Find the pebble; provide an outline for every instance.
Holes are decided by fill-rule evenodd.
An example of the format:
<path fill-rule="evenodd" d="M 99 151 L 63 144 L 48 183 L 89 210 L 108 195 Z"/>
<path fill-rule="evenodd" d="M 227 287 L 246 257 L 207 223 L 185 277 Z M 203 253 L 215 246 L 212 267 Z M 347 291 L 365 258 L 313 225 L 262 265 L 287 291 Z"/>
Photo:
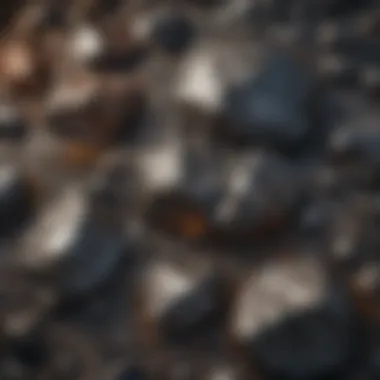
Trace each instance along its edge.
<path fill-rule="evenodd" d="M 0 170 L 0 233 L 3 238 L 9 237 L 20 230 L 30 218 L 32 216 L 34 207 L 34 190 L 31 184 L 17 168 L 7 165 L 3 165 Z"/>
<path fill-rule="evenodd" d="M 16 110 L 11 107 L 5 106 L 0 107 L 0 138 L 4 140 L 15 141 L 19 141 L 23 139 L 26 135 L 28 131 L 28 126 L 26 121 L 20 116 Z"/>
<path fill-rule="evenodd" d="M 246 142 L 270 144 L 281 148 L 297 147 L 305 138 L 312 126 L 312 117 L 309 113 L 307 104 L 313 92 L 312 79 L 291 57 L 278 53 L 268 58 L 261 72 L 255 77 L 246 82 L 231 89 L 228 94 L 225 101 L 225 111 L 230 123 L 229 134 L 233 137 L 237 137 Z"/>
<path fill-rule="evenodd" d="M 284 318 L 290 315 L 313 308 L 315 305 L 319 305 L 325 294 L 327 280 L 321 268 L 314 259 L 305 257 L 293 257 L 271 262 L 262 266 L 245 281 L 238 292 L 234 306 L 231 325 L 232 334 L 240 341 L 246 341 L 252 339 L 262 331 L 276 324 Z"/>
<path fill-rule="evenodd" d="M 180 15 L 172 14 L 174 15 L 168 15 L 158 19 L 156 22 L 152 32 L 154 41 L 165 51 L 169 53 L 176 54 L 180 53 L 188 48 L 194 37 L 195 32 L 191 22 L 187 17 Z"/>

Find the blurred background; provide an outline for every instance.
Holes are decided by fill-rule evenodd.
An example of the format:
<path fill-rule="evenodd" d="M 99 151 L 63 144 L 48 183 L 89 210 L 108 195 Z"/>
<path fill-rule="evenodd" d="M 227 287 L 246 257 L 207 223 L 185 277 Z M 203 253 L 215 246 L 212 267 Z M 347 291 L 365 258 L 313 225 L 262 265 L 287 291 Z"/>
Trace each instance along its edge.
<path fill-rule="evenodd" d="M 12 0 L 1 5 L 0 20 L 0 380 L 377 380 L 380 376 L 380 233 L 380 3 L 375 0 Z"/>

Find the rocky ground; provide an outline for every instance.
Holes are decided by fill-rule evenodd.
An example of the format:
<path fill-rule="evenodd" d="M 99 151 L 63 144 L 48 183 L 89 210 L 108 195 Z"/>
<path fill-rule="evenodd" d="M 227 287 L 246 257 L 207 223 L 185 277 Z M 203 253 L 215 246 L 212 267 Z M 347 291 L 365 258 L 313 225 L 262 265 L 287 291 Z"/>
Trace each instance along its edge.
<path fill-rule="evenodd" d="M 380 235 L 380 4 L 375 0 L 82 0 L 73 1 L 15 0 L 2 6 L 0 14 L 0 281 L 0 380 L 246 380 L 372 380 L 380 377 Z"/>

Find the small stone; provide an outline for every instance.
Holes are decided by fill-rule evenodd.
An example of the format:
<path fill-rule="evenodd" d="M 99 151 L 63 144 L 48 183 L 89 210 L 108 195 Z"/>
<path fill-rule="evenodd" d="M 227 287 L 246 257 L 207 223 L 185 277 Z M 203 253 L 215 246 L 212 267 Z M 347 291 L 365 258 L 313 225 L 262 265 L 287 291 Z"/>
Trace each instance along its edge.
<path fill-rule="evenodd" d="M 275 378 L 308 379 L 316 377 L 338 377 L 343 375 L 350 366 L 356 364 L 351 362 L 355 339 L 351 324 L 336 318 L 325 309 L 319 308 L 310 310 L 304 311 L 283 320 L 260 334 L 253 343 L 253 349 L 262 365 L 266 374 Z"/>
<path fill-rule="evenodd" d="M 147 220 L 150 225 L 160 231 L 173 236 L 194 241 L 203 238 L 207 234 L 209 221 L 206 213 L 202 206 L 202 200 L 181 193 L 175 192 L 168 192 L 155 197 L 153 203 L 148 207 L 147 216 Z"/>
<path fill-rule="evenodd" d="M 64 292 L 73 295 L 80 295 L 88 293 L 98 286 L 106 281 L 112 274 L 125 251 L 125 246 L 124 239 L 118 234 L 100 226 L 93 222 L 88 221 L 77 231 L 77 235 L 72 243 L 68 256 L 59 264 L 58 271 L 58 281 L 61 287 Z"/>
<path fill-rule="evenodd" d="M 167 311 L 159 322 L 158 327 L 163 336 L 174 342 L 187 341 L 205 335 L 214 329 L 224 320 L 225 314 L 225 308 L 227 304 L 226 296 L 224 293 L 224 284 L 220 278 L 208 278 L 200 283 L 190 292 L 175 302 Z"/>
<path fill-rule="evenodd" d="M 85 76 L 72 83 L 64 83 L 56 88 L 53 92 L 47 106 L 46 116 L 50 129 L 54 134 L 63 139 L 93 146 L 106 147 L 110 144 L 121 144 L 132 139 L 136 134 L 145 112 L 145 100 L 140 83 L 120 81 L 106 81 L 99 83 L 96 78 Z"/>
<path fill-rule="evenodd" d="M 56 86 L 49 98 L 48 104 L 46 106 L 46 116 L 49 126 L 54 133 L 64 137 L 81 136 L 85 134 L 88 120 L 86 120 L 87 113 L 87 109 L 91 107 L 97 92 L 97 84 L 90 78 L 82 78 L 82 80 L 72 83 L 68 82 Z"/>
<path fill-rule="evenodd" d="M 265 264 L 254 273 L 242 286 L 241 291 L 238 295 L 232 317 L 232 334 L 239 340 L 246 341 L 284 318 L 284 316 L 291 315 L 300 311 L 309 309 L 319 304 L 325 295 L 326 285 L 325 275 L 319 263 L 309 258 L 295 257 L 290 259 L 285 258 Z"/>
<path fill-rule="evenodd" d="M 19 82 L 24 81 L 30 78 L 33 74 L 35 69 L 34 64 L 34 58 L 32 53 L 29 47 L 25 44 L 20 42 L 21 43 L 9 43 L 4 49 L 2 53 L 1 70 L 2 68 L 3 73 L 7 78 L 9 80 L 13 82 Z"/>
<path fill-rule="evenodd" d="M 13 167 L 4 165 L 0 169 L 0 235 L 3 237 L 8 237 L 22 228 L 32 215 L 34 200 L 34 192 L 31 184 Z"/>
<path fill-rule="evenodd" d="M 380 148 L 380 131 L 374 124 L 373 127 L 364 120 L 360 124 L 360 119 L 350 127 L 339 129 L 332 133 L 330 139 L 330 148 L 333 154 L 339 157 L 351 158 L 364 161 L 375 165 L 378 165 L 380 161 L 379 146 Z"/>
<path fill-rule="evenodd" d="M 175 266 L 164 263 L 158 263 L 147 269 L 146 274 L 146 281 L 144 281 L 144 290 L 146 293 L 148 314 L 155 319 L 160 317 L 176 302 L 187 294 L 195 286 L 196 280 L 189 274 L 175 267 Z"/>
<path fill-rule="evenodd" d="M 192 52 L 187 58 L 180 70 L 177 87 L 175 93 L 180 102 L 196 107 L 207 112 L 216 112 L 220 110 L 222 105 L 224 91 L 221 74 L 218 70 L 217 63 L 217 58 L 212 55 L 211 48 Z"/>
<path fill-rule="evenodd" d="M 101 225 L 91 213 L 84 195 L 78 189 L 70 188 L 62 193 L 60 198 L 53 200 L 41 217 L 25 237 L 24 246 L 26 265 L 32 268 L 43 268 L 56 267 L 56 279 L 62 291 L 69 294 L 78 295 L 88 292 L 102 283 L 110 276 L 124 252 L 125 247 L 123 237 L 115 231 L 111 231 L 108 227 Z"/>
<path fill-rule="evenodd" d="M 21 140 L 27 133 L 27 123 L 13 108 L 6 106 L 0 106 L 0 139 L 15 141 Z"/>
<path fill-rule="evenodd" d="M 309 102 L 313 93 L 312 77 L 291 58 L 285 55 L 278 54 L 271 57 L 264 63 L 264 67 L 258 76 L 232 88 L 227 95 L 225 101 L 225 113 L 229 124 L 226 127 L 228 135 L 244 143 L 269 144 L 281 148 L 288 149 L 297 147 L 306 137 L 312 126 L 312 117 L 309 107 Z"/>
<path fill-rule="evenodd" d="M 88 26 L 83 26 L 74 32 L 69 46 L 69 51 L 76 60 L 85 64 L 89 64 L 99 57 L 103 53 L 104 47 L 104 43 L 103 39 L 101 35 L 94 27 Z"/>
<path fill-rule="evenodd" d="M 43 367 L 49 357 L 49 352 L 47 344 L 40 339 L 42 338 L 26 338 L 14 342 L 11 346 L 11 353 L 12 357 L 16 360 L 23 366 L 36 371 Z"/>
<path fill-rule="evenodd" d="M 66 253 L 79 226 L 85 218 L 86 214 L 86 203 L 83 194 L 76 189 L 69 189 L 64 191 L 62 195 L 48 204 L 42 211 L 35 223 L 26 234 L 24 241 L 25 252 L 24 257 L 27 266 L 38 268 L 48 266 L 63 257 Z"/>
<path fill-rule="evenodd" d="M 226 231 L 250 234 L 253 239 L 258 236 L 281 229 L 291 218 L 299 199 L 302 181 L 297 175 L 297 171 L 285 160 L 280 157 L 264 152 L 260 152 L 240 158 L 242 160 L 237 160 L 230 173 L 227 187 L 216 208 L 213 223 Z"/>
<path fill-rule="evenodd" d="M 180 53 L 187 49 L 194 37 L 194 32 L 192 22 L 184 16 L 174 14 L 165 16 L 157 20 L 152 32 L 154 41 L 165 51 L 176 54 Z"/>
<path fill-rule="evenodd" d="M 140 367 L 136 365 L 133 365 L 129 366 L 125 369 L 118 375 L 117 374 L 116 380 L 142 380 L 146 378 L 146 376 L 143 371 Z"/>
<path fill-rule="evenodd" d="M 173 137 L 161 143 L 150 145 L 142 151 L 139 155 L 137 164 L 143 185 L 145 191 L 155 193 L 170 190 L 177 187 L 181 182 L 183 178 L 183 150 L 181 146 L 181 143 L 178 138 Z"/>
<path fill-rule="evenodd" d="M 339 86 L 347 87 L 351 87 L 356 85 L 359 81 L 359 75 L 358 68 L 353 64 L 342 57 L 337 55 L 329 55 L 322 58 L 318 63 L 318 68 L 319 72 L 323 79 L 329 83 L 335 84 Z"/>

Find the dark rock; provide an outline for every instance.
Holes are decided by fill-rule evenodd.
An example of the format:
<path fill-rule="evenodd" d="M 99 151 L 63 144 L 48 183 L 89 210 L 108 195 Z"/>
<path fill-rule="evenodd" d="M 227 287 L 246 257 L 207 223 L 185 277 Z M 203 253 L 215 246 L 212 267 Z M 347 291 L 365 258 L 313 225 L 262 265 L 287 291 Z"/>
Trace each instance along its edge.
<path fill-rule="evenodd" d="M 40 27 L 41 31 L 45 32 L 49 30 L 57 30 L 65 28 L 68 24 L 67 15 L 64 8 L 58 4 L 49 4 L 43 11 L 43 15 L 42 15 L 39 27 Z"/>
<path fill-rule="evenodd" d="M 380 161 L 380 129 L 376 128 L 367 128 L 363 125 L 358 123 L 355 127 L 339 130 L 331 136 L 331 149 L 334 154 L 340 157 L 344 157 L 359 160 L 364 160 L 364 161 L 374 165 L 378 165 Z"/>
<path fill-rule="evenodd" d="M 47 343 L 43 341 L 42 337 L 29 337 L 16 341 L 12 342 L 10 346 L 10 354 L 12 358 L 18 362 L 24 367 L 29 368 L 33 370 L 37 370 L 41 368 L 46 365 L 49 358 L 49 351 Z"/>
<path fill-rule="evenodd" d="M 287 160 L 275 155 L 263 152 L 237 160 L 232 170 L 227 188 L 219 201 L 215 214 L 213 223 L 219 229 L 235 234 L 241 238 L 248 237 L 252 240 L 265 238 L 291 224 L 299 205 L 302 204 L 302 175 Z"/>
<path fill-rule="evenodd" d="M 359 12 L 369 7 L 374 4 L 374 0 L 363 0 L 365 1 L 358 0 L 347 0 L 349 1 L 341 0 L 335 0 L 331 1 L 327 0 L 322 0 L 319 5 L 322 11 L 323 16 L 337 17 L 341 17 L 346 15 L 355 14 L 355 12 Z"/>
<path fill-rule="evenodd" d="M 64 292 L 76 295 L 87 293 L 101 284 L 112 274 L 125 251 L 125 246 L 124 239 L 118 234 L 100 226 L 90 220 L 88 220 L 79 227 L 68 251 L 67 257 L 59 264 L 58 273 L 58 280 Z"/>
<path fill-rule="evenodd" d="M 97 72 L 104 73 L 126 73 L 131 72 L 144 62 L 144 61 L 147 56 L 146 50 L 142 47 L 138 47 L 126 51 L 105 53 L 90 63 L 90 67 Z"/>
<path fill-rule="evenodd" d="M 195 34 L 193 26 L 190 20 L 183 16 L 179 15 L 169 15 L 158 20 L 153 30 L 153 40 L 164 50 L 170 53 L 180 53 L 187 49 L 194 38 L 194 34 Z"/>
<path fill-rule="evenodd" d="M 143 371 L 139 366 L 135 365 L 130 365 L 132 366 L 129 366 L 120 373 L 116 378 L 116 380 L 142 380 L 146 378 L 146 376 Z"/>
<path fill-rule="evenodd" d="M 32 215 L 34 199 L 34 194 L 30 184 L 28 182 L 17 170 L 11 167 L 4 167 L 1 169 L 0 204 L 0 234 L 2 237 L 6 237 L 18 231 L 22 228 Z"/>
<path fill-rule="evenodd" d="M 289 317 L 268 329 L 255 339 L 253 346 L 266 372 L 273 378 L 298 379 L 341 378 L 349 368 L 352 355 L 354 341 L 354 334 L 350 325 L 346 321 L 342 321 L 322 308 L 308 311 Z"/>
<path fill-rule="evenodd" d="M 0 139 L 3 140 L 17 141 L 22 139 L 26 135 L 27 131 L 27 124 L 25 120 L 11 109 L 4 108 L 0 108 Z"/>
<path fill-rule="evenodd" d="M 183 0 L 186 2 L 190 4 L 198 6 L 204 8 L 211 8 L 217 6 L 223 5 L 223 2 L 224 4 L 226 0 Z"/>
<path fill-rule="evenodd" d="M 346 57 L 346 59 L 353 63 L 357 65 L 370 65 L 379 66 L 380 62 L 379 43 L 374 39 L 364 39 L 354 38 L 356 39 L 341 40 L 336 42 L 334 48 L 336 51 Z"/>
<path fill-rule="evenodd" d="M 301 214 L 300 221 L 300 227 L 302 231 L 308 235 L 320 234 L 324 231 L 329 219 L 332 212 L 333 205 L 327 201 L 322 199 L 314 200 L 307 203 Z"/>
<path fill-rule="evenodd" d="M 218 327 L 225 317 L 226 303 L 225 285 L 221 278 L 212 277 L 205 280 L 195 287 L 195 289 L 174 303 L 165 313 L 159 322 L 158 327 L 161 334 L 171 342 L 182 343 L 197 339 L 204 338 Z"/>
<path fill-rule="evenodd" d="M 287 149 L 297 148 L 304 140 L 312 127 L 312 116 L 310 112 L 310 103 L 313 88 L 312 79 L 303 68 L 288 56 L 281 54 L 273 55 L 265 64 L 262 72 L 255 78 L 231 89 L 225 100 L 226 116 L 230 124 L 227 128 L 227 135 L 238 139 L 243 143 L 268 144 Z"/>
<path fill-rule="evenodd" d="M 153 202 L 149 207 L 146 217 L 148 222 L 152 227 L 170 235 L 175 236 L 193 239 L 202 238 L 206 232 L 208 223 L 207 216 L 203 211 L 201 203 L 185 194 L 169 192 L 170 193 L 157 196 Z"/>

